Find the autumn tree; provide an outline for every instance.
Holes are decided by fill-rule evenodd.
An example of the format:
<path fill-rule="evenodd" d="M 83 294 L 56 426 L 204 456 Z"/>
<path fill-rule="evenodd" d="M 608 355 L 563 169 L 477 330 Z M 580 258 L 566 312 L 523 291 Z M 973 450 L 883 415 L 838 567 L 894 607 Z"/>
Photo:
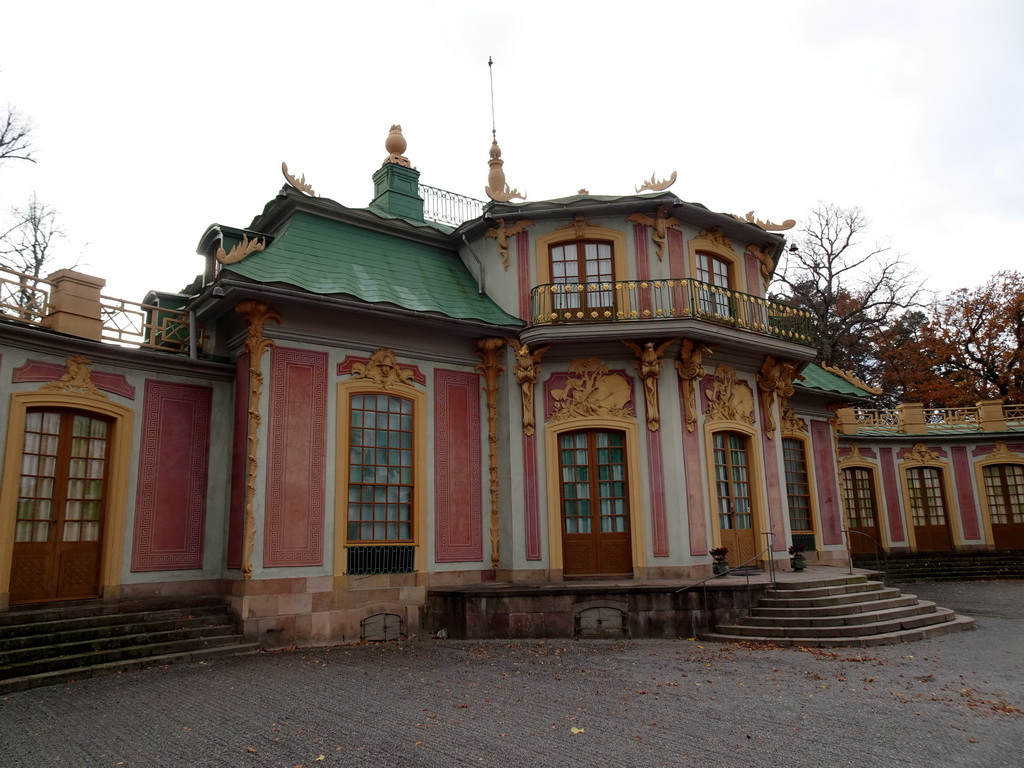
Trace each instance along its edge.
<path fill-rule="evenodd" d="M 953 291 L 934 305 L 927 321 L 921 325 L 916 338 L 904 340 L 903 344 L 891 344 L 880 350 L 887 370 L 893 372 L 901 368 L 901 358 L 908 363 L 903 368 L 919 367 L 919 372 L 902 379 L 906 400 L 951 406 L 970 405 L 981 399 L 998 398 L 1024 404 L 1024 275 L 1013 270 L 996 273 L 984 286 L 973 289 L 964 288 Z"/>
<path fill-rule="evenodd" d="M 853 372 L 870 383 L 880 380 L 879 362 L 875 354 L 874 340 L 907 309 L 918 306 L 923 285 L 888 244 L 867 244 L 868 221 L 860 208 L 844 208 L 832 203 L 820 202 L 809 214 L 793 243 L 785 254 L 774 287 L 780 299 L 810 312 L 818 345 L 820 362 Z"/>

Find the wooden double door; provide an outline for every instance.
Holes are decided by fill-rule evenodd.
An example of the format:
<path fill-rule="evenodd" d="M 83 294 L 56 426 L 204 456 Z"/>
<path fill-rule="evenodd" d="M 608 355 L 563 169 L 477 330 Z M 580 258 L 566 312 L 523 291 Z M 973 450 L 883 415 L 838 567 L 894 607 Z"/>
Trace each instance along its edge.
<path fill-rule="evenodd" d="M 99 595 L 110 429 L 109 420 L 85 413 L 58 409 L 28 410 L 26 415 L 11 572 L 11 603 L 24 603 L 91 598 Z"/>
<path fill-rule="evenodd" d="M 568 576 L 633 575 L 625 433 L 612 430 L 582 430 L 559 434 L 559 457 L 563 575 Z"/>
<path fill-rule="evenodd" d="M 932 467 L 918 467 L 908 469 L 906 473 L 915 539 L 915 547 L 917 551 L 953 551 L 953 542 L 948 519 L 948 514 L 941 469 Z"/>

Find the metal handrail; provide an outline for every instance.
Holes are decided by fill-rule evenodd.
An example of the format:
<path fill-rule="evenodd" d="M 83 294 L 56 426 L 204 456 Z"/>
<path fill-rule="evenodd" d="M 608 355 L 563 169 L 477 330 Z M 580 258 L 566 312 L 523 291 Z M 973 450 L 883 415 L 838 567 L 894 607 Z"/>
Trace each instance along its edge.
<path fill-rule="evenodd" d="M 707 604 L 707 582 L 715 578 L 728 575 L 732 571 L 737 570 L 760 558 L 763 554 L 767 553 L 772 549 L 776 536 L 775 532 L 763 532 L 763 536 L 772 537 L 766 547 L 744 562 L 727 570 L 720 574 L 714 574 L 699 581 L 675 590 L 675 595 L 698 586 L 703 586 L 703 594 L 705 625 L 706 630 L 710 628 Z M 774 556 L 768 555 L 770 576 L 769 587 L 774 587 L 775 581 Z M 746 591 L 748 604 L 747 611 L 752 610 L 750 599 L 750 573 L 745 571 L 746 583 Z"/>
<path fill-rule="evenodd" d="M 870 535 L 863 532 L 844 528 L 842 531 L 845 534 L 856 534 L 866 537 L 874 543 L 875 547 L 876 572 L 880 573 L 883 584 L 887 584 L 888 573 L 887 572 L 887 556 L 884 547 L 880 542 Z M 850 566 L 850 574 L 853 575 L 853 554 L 851 549 L 849 536 L 847 535 L 846 540 Z M 880 552 L 882 559 L 881 561 L 882 567 L 880 567 L 879 556 Z"/>

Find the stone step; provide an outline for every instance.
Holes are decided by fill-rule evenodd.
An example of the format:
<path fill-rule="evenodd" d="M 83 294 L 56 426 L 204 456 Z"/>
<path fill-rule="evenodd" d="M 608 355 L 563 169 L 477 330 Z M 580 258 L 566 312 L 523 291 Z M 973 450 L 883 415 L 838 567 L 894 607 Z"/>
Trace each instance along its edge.
<path fill-rule="evenodd" d="M 226 645 L 236 645 L 242 641 L 240 635 L 233 634 L 181 639 L 152 643 L 142 643 L 129 646 L 63 656 L 53 656 L 9 665 L 3 668 L 0 672 L 5 678 L 12 678 L 36 675 L 50 672 L 111 663 L 128 662 L 164 655 L 191 652 Z"/>
<path fill-rule="evenodd" d="M 752 626 L 795 627 L 835 627 L 860 624 L 866 624 L 876 621 L 907 618 L 937 610 L 935 603 L 928 601 L 919 601 L 903 606 L 879 610 L 837 615 L 827 614 L 810 616 L 804 615 L 763 615 L 757 608 L 743 621 Z"/>
<path fill-rule="evenodd" d="M 860 584 L 867 582 L 869 578 L 864 574 L 849 574 L 844 576 L 823 578 L 812 581 L 784 582 L 776 582 L 774 589 L 777 591 L 802 591 L 806 589 L 826 588 Z"/>
<path fill-rule="evenodd" d="M 758 605 L 768 608 L 808 608 L 837 606 L 865 602 L 865 600 L 881 600 L 898 597 L 900 593 L 898 589 L 892 588 L 880 588 L 867 593 L 846 593 L 814 597 L 796 596 L 802 593 L 796 590 L 789 590 L 790 596 L 778 598 L 763 598 Z"/>
<path fill-rule="evenodd" d="M 49 645 L 57 645 L 78 640 L 97 640 L 125 635 L 141 634 L 147 631 L 156 632 L 178 628 L 182 629 L 220 625 L 234 625 L 234 615 L 222 610 L 198 616 L 182 616 L 178 615 L 153 619 L 140 618 L 120 623 L 108 623 L 97 626 L 73 626 L 65 625 L 60 622 L 46 622 L 50 627 L 50 631 L 38 631 L 26 626 L 26 632 L 5 637 L 0 633 L 0 653 L 36 646 L 44 642 Z M 128 616 L 136 617 L 136 613 Z M 77 622 L 82 620 L 71 620 Z"/>
<path fill-rule="evenodd" d="M 228 617 L 232 616 L 228 608 L 222 603 L 218 605 L 207 605 L 185 608 L 173 608 L 154 611 L 138 611 L 119 613 L 94 614 L 61 618 L 54 618 L 48 613 L 42 613 L 38 619 L 8 624 L 0 627 L 0 649 L 4 642 L 15 638 L 48 637 L 60 632 L 78 632 L 87 633 L 91 631 L 101 632 L 105 629 L 154 622 Z"/>
<path fill-rule="evenodd" d="M 918 628 L 950 621 L 954 618 L 954 613 L 946 608 L 908 617 L 877 621 L 861 624 L 844 625 L 832 627 L 812 626 L 752 626 L 748 624 L 720 625 L 716 628 L 719 633 L 743 637 L 753 636 L 780 637 L 793 639 L 829 637 L 836 638 L 852 638 L 883 634 Z"/>
<path fill-rule="evenodd" d="M 118 602 L 107 602 L 98 600 L 78 601 L 27 606 L 16 606 L 0 614 L 0 634 L 7 626 L 87 617 L 133 613 L 151 613 L 164 610 L 199 609 L 206 607 L 225 607 L 224 598 L 214 595 L 201 596 L 160 597 Z"/>
<path fill-rule="evenodd" d="M 798 590 L 799 598 L 827 597 L 835 595 L 868 593 L 883 589 L 884 585 L 880 582 L 866 580 L 858 583 L 846 583 L 839 585 L 814 587 Z M 787 599 L 793 597 L 797 591 L 793 589 L 781 589 L 777 587 L 766 591 L 765 596 L 771 599 Z"/>
<path fill-rule="evenodd" d="M 974 622 L 972 618 L 954 614 L 950 620 L 925 626 L 855 637 L 833 637 L 820 635 L 811 637 L 772 637 L 764 634 L 740 636 L 717 632 L 698 633 L 698 638 L 704 641 L 713 641 L 730 643 L 747 642 L 770 643 L 778 646 L 827 647 L 867 647 L 928 639 L 950 633 L 974 628 Z"/>
<path fill-rule="evenodd" d="M 8 670 L 31 662 L 81 657 L 145 646 L 212 637 L 236 636 L 237 632 L 232 622 L 202 626 L 165 628 L 158 630 L 149 629 L 135 634 L 120 634 L 108 637 L 90 638 L 77 637 L 66 642 L 56 642 L 45 645 L 32 645 L 0 653 L 0 677 L 10 676 Z"/>
<path fill-rule="evenodd" d="M 43 686 L 75 681 L 137 669 L 174 663 L 197 662 L 230 656 L 245 655 L 257 652 L 259 647 L 258 643 L 239 642 L 219 646 L 143 657 L 134 659 L 124 659 L 66 669 L 55 670 L 32 675 L 27 675 L 0 680 L 0 696 L 11 693 Z"/>
<path fill-rule="evenodd" d="M 757 611 L 758 615 L 783 617 L 788 616 L 806 617 L 851 615 L 874 611 L 913 605 L 918 601 L 915 595 L 903 595 L 897 590 L 889 590 L 899 595 L 876 600 L 869 600 L 838 605 L 827 605 L 796 607 L 765 607 L 761 601 L 753 610 Z"/>

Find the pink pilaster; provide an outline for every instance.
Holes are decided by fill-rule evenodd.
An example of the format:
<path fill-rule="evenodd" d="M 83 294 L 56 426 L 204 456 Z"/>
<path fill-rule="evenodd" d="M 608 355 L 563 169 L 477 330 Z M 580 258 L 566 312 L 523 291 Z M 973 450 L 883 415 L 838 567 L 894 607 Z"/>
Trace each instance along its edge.
<path fill-rule="evenodd" d="M 980 521 L 973 486 L 971 461 L 964 446 L 954 446 L 951 450 L 957 499 L 964 538 L 968 540 L 977 540 L 981 538 L 980 527 Z"/>
<path fill-rule="evenodd" d="M 902 501 L 896 471 L 893 449 L 889 447 L 879 447 L 879 458 L 882 475 L 884 499 L 883 505 L 885 509 L 889 527 L 890 538 L 893 543 L 907 543 L 904 526 L 902 508 Z"/>
<path fill-rule="evenodd" d="M 435 476 L 435 562 L 478 562 L 483 560 L 483 504 L 482 500 L 480 378 L 477 373 L 439 369 L 434 372 L 434 401 L 435 423 L 434 452 Z"/>
<path fill-rule="evenodd" d="M 821 525 L 821 540 L 824 545 L 843 544 L 842 522 L 838 492 L 838 472 L 835 461 L 834 444 L 830 423 L 814 419 L 811 423 L 811 435 L 819 517 Z"/>

